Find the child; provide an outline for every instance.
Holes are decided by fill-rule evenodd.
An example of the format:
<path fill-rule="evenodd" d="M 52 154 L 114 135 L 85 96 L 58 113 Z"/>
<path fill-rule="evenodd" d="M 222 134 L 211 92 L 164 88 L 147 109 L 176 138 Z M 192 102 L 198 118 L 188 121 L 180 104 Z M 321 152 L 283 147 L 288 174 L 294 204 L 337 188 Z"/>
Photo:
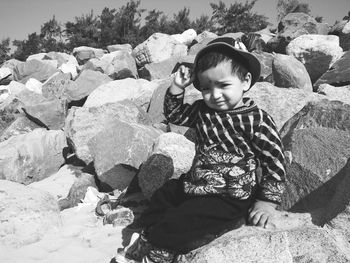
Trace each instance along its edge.
<path fill-rule="evenodd" d="M 285 180 L 284 157 L 281 141 L 274 122 L 270 116 L 262 110 L 250 99 L 242 97 L 258 79 L 260 75 L 260 64 L 254 55 L 244 50 L 242 44 L 229 37 L 220 37 L 212 41 L 196 55 L 193 75 L 188 68 L 181 66 L 177 72 L 172 83 L 165 96 L 164 109 L 167 120 L 178 125 L 183 125 L 195 128 L 196 134 L 196 154 L 190 171 L 176 180 L 170 180 L 152 195 L 149 209 L 140 217 L 145 227 L 139 238 L 126 249 L 126 259 L 117 254 L 116 262 L 138 262 L 136 261 L 126 261 L 128 257 L 144 262 L 173 262 L 177 254 L 184 254 L 209 242 L 221 234 L 244 224 L 246 217 L 252 225 L 265 227 L 269 224 L 276 207 L 280 202 Z M 184 89 L 193 82 L 195 88 L 202 92 L 203 98 L 190 105 L 183 103 Z"/>

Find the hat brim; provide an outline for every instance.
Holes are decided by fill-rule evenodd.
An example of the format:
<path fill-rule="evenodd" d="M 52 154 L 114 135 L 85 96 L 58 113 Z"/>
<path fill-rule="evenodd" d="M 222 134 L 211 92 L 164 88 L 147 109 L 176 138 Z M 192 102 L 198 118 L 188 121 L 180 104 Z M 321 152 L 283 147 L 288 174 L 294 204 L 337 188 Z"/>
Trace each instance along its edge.
<path fill-rule="evenodd" d="M 234 56 L 241 57 L 245 62 L 244 64 L 248 67 L 247 69 L 251 74 L 252 75 L 251 86 L 252 86 L 259 80 L 261 72 L 261 65 L 259 61 L 254 55 L 249 52 L 235 48 L 231 45 L 224 42 L 217 42 L 213 43 L 210 43 L 198 52 L 195 58 L 194 63 L 194 67 L 196 67 L 198 59 L 205 54 L 213 50 L 221 50 L 218 48 L 225 48 L 229 50 L 231 52 L 232 50 L 232 55 Z M 195 87 L 196 89 L 200 90 L 199 88 Z"/>

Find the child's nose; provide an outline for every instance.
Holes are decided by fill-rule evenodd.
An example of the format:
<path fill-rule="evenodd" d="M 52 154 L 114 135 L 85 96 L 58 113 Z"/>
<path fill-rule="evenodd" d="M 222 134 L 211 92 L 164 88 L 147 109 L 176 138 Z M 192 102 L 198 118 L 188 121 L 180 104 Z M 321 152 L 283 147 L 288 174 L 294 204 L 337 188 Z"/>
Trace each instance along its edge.
<path fill-rule="evenodd" d="M 212 90 L 212 95 L 213 99 L 217 99 L 221 97 L 221 91 L 219 89 L 215 88 Z"/>

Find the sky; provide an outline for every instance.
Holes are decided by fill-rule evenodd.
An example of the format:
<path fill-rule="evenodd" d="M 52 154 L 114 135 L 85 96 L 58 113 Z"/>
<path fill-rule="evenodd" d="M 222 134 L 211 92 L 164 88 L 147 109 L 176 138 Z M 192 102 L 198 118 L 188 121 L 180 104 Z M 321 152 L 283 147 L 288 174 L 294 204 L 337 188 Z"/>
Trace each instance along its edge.
<path fill-rule="evenodd" d="M 74 17 L 79 17 L 93 10 L 95 15 L 99 15 L 104 7 L 113 8 L 117 9 L 126 4 L 130 0 L 0 0 L 0 40 L 10 37 L 10 41 L 27 39 L 27 35 L 35 32 L 40 33 L 40 27 L 54 16 L 62 25 L 68 21 L 74 21 Z M 209 3 L 219 3 L 219 0 L 141 0 L 140 8 L 144 8 L 148 11 L 155 9 L 162 11 L 170 18 L 177 12 L 185 7 L 190 8 L 190 16 L 193 20 L 203 14 L 210 15 L 212 10 Z M 350 0 L 300 0 L 300 2 L 308 3 L 311 10 L 311 15 L 324 17 L 324 22 L 333 25 L 336 20 L 341 20 L 350 10 Z M 276 10 L 277 0 L 257 0 L 253 10 L 259 14 L 267 16 L 272 24 L 276 24 Z M 238 2 L 246 3 L 246 0 L 222 0 L 228 7 L 231 3 Z"/>

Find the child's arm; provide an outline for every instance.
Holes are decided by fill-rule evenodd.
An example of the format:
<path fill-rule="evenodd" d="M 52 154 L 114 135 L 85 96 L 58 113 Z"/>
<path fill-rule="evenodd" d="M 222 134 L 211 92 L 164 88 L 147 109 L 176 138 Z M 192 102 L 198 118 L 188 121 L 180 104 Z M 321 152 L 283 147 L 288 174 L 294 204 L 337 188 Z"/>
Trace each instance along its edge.
<path fill-rule="evenodd" d="M 194 103 L 191 105 L 183 103 L 184 97 L 185 88 L 192 83 L 192 80 L 190 72 L 188 68 L 184 66 L 180 66 L 178 70 L 175 75 L 171 85 L 167 91 L 165 95 L 164 104 L 164 112 L 166 119 L 170 122 L 174 124 L 188 126 L 193 127 L 199 107 L 199 103 Z"/>
<path fill-rule="evenodd" d="M 262 119 L 259 125 L 255 129 L 252 142 L 256 155 L 260 162 L 262 170 L 262 177 L 258 187 L 257 200 L 250 210 L 248 220 L 254 225 L 266 227 L 277 206 L 281 203 L 281 196 L 284 190 L 285 178 L 285 159 L 283 151 L 283 146 L 275 124 L 272 118 L 267 114 L 263 112 Z"/>

